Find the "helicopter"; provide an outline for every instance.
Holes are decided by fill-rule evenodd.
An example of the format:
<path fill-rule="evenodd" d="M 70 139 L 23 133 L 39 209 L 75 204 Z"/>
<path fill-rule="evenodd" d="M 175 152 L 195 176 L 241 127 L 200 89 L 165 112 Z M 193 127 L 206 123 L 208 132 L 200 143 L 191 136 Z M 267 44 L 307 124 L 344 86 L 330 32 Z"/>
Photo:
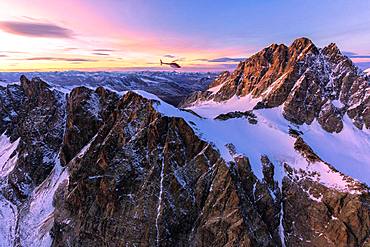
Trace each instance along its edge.
<path fill-rule="evenodd" d="M 163 65 L 169 65 L 171 67 L 177 69 L 182 67 L 177 63 L 176 64 L 176 60 L 172 62 L 168 63 L 164 62 L 161 60 L 160 59 L 160 63 L 161 67 Z"/>

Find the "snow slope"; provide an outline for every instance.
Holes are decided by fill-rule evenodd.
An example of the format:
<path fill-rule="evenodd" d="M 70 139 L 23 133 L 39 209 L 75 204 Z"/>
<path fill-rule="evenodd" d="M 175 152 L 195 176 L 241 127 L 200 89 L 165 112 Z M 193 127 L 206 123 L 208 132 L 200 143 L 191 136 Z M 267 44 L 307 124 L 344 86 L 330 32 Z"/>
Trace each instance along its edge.
<path fill-rule="evenodd" d="M 18 157 L 16 153 L 13 157 L 12 155 L 16 149 L 19 143 L 19 139 L 12 143 L 11 143 L 9 138 L 8 138 L 5 134 L 5 133 L 0 136 L 0 178 L 6 177 L 13 169 Z"/>
<path fill-rule="evenodd" d="M 241 97 L 235 95 L 228 100 L 220 102 L 216 102 L 212 100 L 197 102 L 193 105 L 187 109 L 193 110 L 203 117 L 213 118 L 221 114 L 236 111 L 245 111 L 252 110 L 260 100 L 260 98 L 254 98 L 250 95 L 245 96 Z"/>
<path fill-rule="evenodd" d="M 160 103 L 156 106 L 158 111 L 168 116 L 182 117 L 189 123 L 201 138 L 211 143 L 218 149 L 222 156 L 227 161 L 232 161 L 233 157 L 226 145 L 231 143 L 235 146 L 237 153 L 248 157 L 255 175 L 260 179 L 263 177 L 261 160 L 261 155 L 267 155 L 278 170 L 276 180 L 280 181 L 284 175 L 283 164 L 287 163 L 297 170 L 302 169 L 317 175 L 312 175 L 311 179 L 321 183 L 328 187 L 336 189 L 340 191 L 348 191 L 352 193 L 357 193 L 357 191 L 351 188 L 352 186 L 341 173 L 332 170 L 329 166 L 322 162 L 310 163 L 294 149 L 295 138 L 291 137 L 288 131 L 291 124 L 281 116 L 279 107 L 265 111 L 256 112 L 258 124 L 250 124 L 246 118 L 235 118 L 222 121 L 209 118 L 200 118 L 191 113 L 176 108 L 162 101 L 154 95 L 141 91 L 136 91 L 141 95 L 148 98 L 159 100 Z M 347 159 L 354 162 L 358 152 L 366 152 L 370 147 L 368 142 L 365 146 L 354 152 L 347 155 Z M 364 182 L 370 184 L 370 175 L 361 178 L 357 172 L 350 174 Z M 337 157 L 334 161 L 342 160 L 341 149 L 334 150 L 328 149 L 335 152 Z M 368 157 L 360 163 L 356 163 L 356 167 L 363 166 L 369 166 Z M 307 137 L 313 143 L 323 136 L 313 135 Z M 191 107 L 195 112 L 202 115 L 204 108 L 200 111 L 197 111 L 196 107 Z M 355 138 L 362 138 L 362 136 L 357 136 L 358 133 L 352 132 Z M 306 133 L 309 129 L 307 126 Z"/>
<path fill-rule="evenodd" d="M 51 237 L 49 232 L 53 223 L 53 198 L 56 190 L 62 182 L 68 180 L 68 174 L 66 169 L 61 167 L 58 156 L 54 158 L 56 164 L 49 176 L 41 185 L 34 190 L 28 203 L 18 205 L 18 207 L 9 201 L 0 193 L 0 247 L 10 246 L 14 246 L 21 242 L 21 246 L 51 246 Z M 15 152 L 18 146 L 20 138 L 12 143 L 5 133 L 0 136 L 0 186 L 3 186 L 3 182 L 7 182 L 7 177 L 14 168 L 19 155 Z"/>
<path fill-rule="evenodd" d="M 326 162 L 332 165 L 341 172 L 369 185 L 370 185 L 370 156 L 368 155 L 370 151 L 370 131 L 366 129 L 360 130 L 353 125 L 352 122 L 346 114 L 345 116 L 343 130 L 339 133 L 329 133 L 324 130 L 315 119 L 311 125 L 305 124 L 301 126 L 292 124 L 282 116 L 282 108 L 274 108 L 270 109 L 261 109 L 254 112 L 258 118 L 274 127 L 287 133 L 291 127 L 303 132 L 302 137 L 307 144 L 313 149 L 316 154 Z"/>
<path fill-rule="evenodd" d="M 16 206 L 10 202 L 0 193 L 0 246 L 13 246 L 14 242 L 14 238 L 16 230 L 16 226 L 18 211 Z M 13 170 L 17 160 L 18 156 L 17 154 L 13 155 L 19 143 L 19 139 L 12 143 L 5 133 L 0 136 L 0 180 L 6 178 L 7 175 Z"/>
<path fill-rule="evenodd" d="M 8 201 L 0 194 L 0 247 L 14 246 L 14 237 L 16 232 L 17 212 L 17 207 L 10 202 Z"/>
<path fill-rule="evenodd" d="M 19 235 L 23 246 L 51 246 L 52 240 L 50 235 L 50 231 L 54 221 L 54 213 L 53 198 L 56 191 L 60 184 L 68 180 L 68 171 L 60 165 L 58 156 L 55 159 L 56 164 L 47 179 L 35 189 L 31 197 L 29 205 L 23 207 L 20 215 L 21 219 L 19 226 Z"/>
<path fill-rule="evenodd" d="M 341 172 L 369 185 L 370 185 L 370 150 L 370 131 L 366 129 L 360 130 L 353 125 L 351 120 L 345 114 L 344 121 L 344 125 L 343 130 L 339 133 L 329 133 L 322 129 L 316 120 L 310 125 L 305 125 L 301 126 L 293 124 L 283 117 L 281 107 L 276 108 L 255 110 L 254 112 L 257 116 L 258 124 L 262 123 L 266 125 L 279 130 L 287 134 L 291 126 L 303 132 L 302 137 L 309 146 L 326 162 L 332 165 Z M 214 118 L 220 114 L 236 111 L 241 111 L 252 110 L 258 100 L 253 99 L 249 95 L 239 98 L 234 97 L 230 100 L 219 103 L 212 101 L 201 102 L 188 108 L 203 117 L 210 118 Z M 333 101 L 333 103 L 339 106 L 337 102 Z"/>

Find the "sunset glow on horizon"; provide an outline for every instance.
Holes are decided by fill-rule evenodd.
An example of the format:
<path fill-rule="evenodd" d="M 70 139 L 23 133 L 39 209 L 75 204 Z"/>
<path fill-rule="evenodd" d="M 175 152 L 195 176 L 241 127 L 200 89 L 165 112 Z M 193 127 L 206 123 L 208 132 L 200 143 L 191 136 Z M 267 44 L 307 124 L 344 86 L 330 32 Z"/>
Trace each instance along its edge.
<path fill-rule="evenodd" d="M 0 61 L 1 71 L 40 71 L 65 70 L 173 70 L 159 65 L 159 59 L 170 61 L 176 60 L 182 65 L 184 71 L 214 71 L 231 69 L 241 60 L 251 55 L 271 43 L 284 43 L 288 45 L 296 38 L 304 36 L 309 38 L 320 47 L 334 42 L 355 61 L 364 65 L 370 64 L 370 4 L 366 1 L 312 1 L 302 4 L 292 0 L 280 2 L 268 1 L 225 1 L 197 1 L 135 0 L 116 1 L 80 0 L 49 1 L 39 0 L 30 1 L 24 0 L 1 0 L 0 5 Z M 341 12 L 346 8 L 346 13 Z"/>

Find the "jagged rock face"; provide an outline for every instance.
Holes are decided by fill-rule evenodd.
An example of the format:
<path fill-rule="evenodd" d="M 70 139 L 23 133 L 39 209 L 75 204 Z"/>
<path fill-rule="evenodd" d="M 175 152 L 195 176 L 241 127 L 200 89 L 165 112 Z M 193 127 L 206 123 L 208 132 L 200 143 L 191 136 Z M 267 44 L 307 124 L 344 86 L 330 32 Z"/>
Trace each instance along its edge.
<path fill-rule="evenodd" d="M 19 144 L 13 156 L 17 156 L 16 164 L 7 178 L 8 182 L 6 186 L 2 189 L 7 196 L 15 203 L 26 199 L 33 189 L 45 179 L 53 168 L 55 159 L 59 151 L 62 141 L 64 127 L 65 107 L 65 100 L 63 94 L 50 88 L 47 84 L 37 78 L 30 81 L 24 77 L 20 77 L 21 85 L 10 85 L 6 88 L 0 88 L 1 123 L 0 130 L 10 137 L 10 141 L 14 142 L 19 138 Z"/>
<path fill-rule="evenodd" d="M 368 203 L 369 205 L 369 196 L 364 196 L 339 193 L 334 193 L 323 186 L 314 184 L 309 180 L 299 181 L 294 178 L 294 174 L 290 174 L 283 180 L 284 212 L 284 225 L 286 240 L 289 246 L 367 246 L 369 243 L 369 225 L 370 221 Z M 307 193 L 310 193 L 312 200 L 306 200 Z"/>
<path fill-rule="evenodd" d="M 79 87 L 72 90 L 67 101 L 67 115 L 66 128 L 61 154 L 62 164 L 67 164 L 91 139 L 97 132 L 104 122 L 110 115 L 118 100 L 117 94 L 108 91 L 101 87 L 97 88 L 95 91 L 84 87 Z"/>
<path fill-rule="evenodd" d="M 252 203 L 245 197 L 244 190 L 252 191 L 256 181 L 248 166 L 248 160 L 238 158 L 238 166 L 232 174 L 216 151 L 208 144 L 199 140 L 190 127 L 181 119 L 160 116 L 147 101 L 139 96 L 129 93 L 118 104 L 118 108 L 105 126 L 101 129 L 84 154 L 69 163 L 70 173 L 70 185 L 55 204 L 64 206 L 56 214 L 56 223 L 54 227 L 55 245 L 71 244 L 76 243 L 80 245 L 101 245 L 112 243 L 119 245 L 128 244 L 159 245 L 172 246 L 177 244 L 184 245 L 192 242 L 194 246 L 209 245 L 222 245 L 226 244 L 252 246 L 258 243 L 263 246 L 272 246 L 280 243 L 275 227 L 270 230 L 275 233 L 275 239 L 271 239 L 267 220 L 263 222 L 258 212 L 254 212 Z M 267 195 L 272 200 L 266 188 L 260 187 L 258 193 Z M 238 204 L 245 203 L 251 212 L 246 213 Z M 254 222 L 245 226 L 243 215 Z M 260 211 L 265 214 L 264 209 L 270 206 L 261 200 L 264 207 Z M 119 227 L 130 225 L 129 230 Z M 245 173 L 253 180 L 248 182 Z M 250 234 L 245 228 L 254 229 Z M 66 216 L 69 222 L 65 224 Z M 220 194 L 227 187 L 227 191 Z M 279 224 L 277 219 L 275 226 Z"/>
<path fill-rule="evenodd" d="M 83 153 L 78 154 L 68 165 L 70 173 L 69 186 L 60 191 L 56 204 L 57 210 L 55 214 L 56 219 L 53 232 L 55 246 L 74 245 L 88 245 L 99 246 L 113 243 L 118 246 L 128 244 L 171 246 L 175 245 L 212 246 L 230 245 L 253 246 L 257 244 L 261 246 L 271 246 L 280 245 L 277 228 L 279 221 L 279 208 L 275 209 L 269 204 L 272 200 L 267 187 L 259 183 L 256 194 L 265 198 L 257 203 L 261 207 L 258 212 L 254 210 L 254 195 L 249 194 L 257 181 L 250 169 L 247 158 L 237 158 L 235 168 L 230 170 L 211 145 L 200 140 L 188 124 L 182 119 L 162 116 L 153 109 L 153 103 L 133 93 L 128 93 L 119 102 L 111 117 L 102 127 Z"/>
<path fill-rule="evenodd" d="M 24 93 L 22 90 L 22 88 L 16 85 L 9 85 L 5 88 L 0 86 L 0 94 L 1 99 L 0 104 L 1 104 L 0 119 L 1 123 L 0 127 L 0 131 L 2 134 L 6 130 L 9 125 L 10 128 L 12 121 L 12 119 L 16 117 L 17 116 L 17 112 L 21 109 L 21 106 L 22 102 L 26 100 L 25 97 Z"/>
<path fill-rule="evenodd" d="M 292 87 L 294 83 L 290 82 L 298 79 L 296 74 L 303 69 L 303 64 L 301 62 L 306 56 L 318 53 L 318 49 L 307 39 L 299 39 L 294 42 L 290 48 L 284 45 L 278 45 L 274 44 L 266 48 L 249 58 L 244 62 L 240 63 L 235 71 L 225 78 L 224 77 L 227 73 L 221 75 L 222 81 L 218 77 L 217 82 L 210 85 L 213 86 L 223 84 L 219 91 L 211 97 L 216 101 L 221 101 L 229 99 L 233 96 L 244 96 L 251 93 L 254 97 L 259 97 L 276 81 L 280 78 L 276 86 L 276 90 L 282 91 L 279 95 L 271 94 L 267 105 L 271 107 L 281 104 L 285 99 L 289 91 Z"/>
<path fill-rule="evenodd" d="M 187 102 L 203 101 L 207 100 L 212 94 L 210 91 L 206 91 L 202 92 L 203 91 L 198 91 L 189 95 L 181 102 L 179 102 L 179 105 L 186 105 L 189 103 Z M 209 84 L 208 89 L 214 88 L 219 86 L 220 87 L 224 84 L 226 80 L 228 80 L 230 76 L 230 72 L 226 71 L 224 71 L 219 75 Z"/>
<path fill-rule="evenodd" d="M 320 184 L 316 184 L 310 179 L 301 179 L 297 176 L 300 172 L 291 168 L 286 164 L 287 176 L 284 177 L 282 187 L 284 202 L 284 223 L 287 242 L 292 246 L 367 246 L 370 240 L 369 235 L 370 219 L 369 196 L 368 192 L 363 195 L 359 194 L 338 193 Z M 304 141 L 301 137 L 297 137 L 295 147 L 305 158 L 311 162 L 322 161 Z M 300 202 L 299 207 L 291 202 Z M 308 195 L 311 200 L 304 199 Z M 361 224 L 364 228 L 358 229 Z M 363 186 L 359 184 L 354 186 Z M 361 188 L 366 191 L 366 188 Z"/>
<path fill-rule="evenodd" d="M 217 92 L 206 91 L 194 94 L 182 103 L 182 107 L 187 107 L 199 102 L 212 100 L 218 102 L 226 101 L 235 96 L 242 97 L 248 95 L 259 99 L 255 109 L 283 106 L 283 115 L 292 122 L 298 124 L 311 124 L 316 117 L 322 127 L 329 132 L 340 132 L 342 128 L 342 117 L 346 112 L 358 128 L 370 128 L 370 96 L 369 82 L 364 74 L 352 63 L 350 59 L 342 55 L 336 45 L 332 44 L 322 49 L 317 48 L 309 39 L 302 38 L 294 41 L 291 46 L 279 45 L 274 44 L 266 48 L 239 64 L 236 70 L 227 77 L 225 73 L 210 86 L 220 86 Z"/>
<path fill-rule="evenodd" d="M 230 72 L 229 71 L 225 71 L 223 72 L 219 75 L 217 76 L 213 82 L 209 84 L 208 88 L 212 88 L 223 84 L 228 78 L 230 76 Z"/>

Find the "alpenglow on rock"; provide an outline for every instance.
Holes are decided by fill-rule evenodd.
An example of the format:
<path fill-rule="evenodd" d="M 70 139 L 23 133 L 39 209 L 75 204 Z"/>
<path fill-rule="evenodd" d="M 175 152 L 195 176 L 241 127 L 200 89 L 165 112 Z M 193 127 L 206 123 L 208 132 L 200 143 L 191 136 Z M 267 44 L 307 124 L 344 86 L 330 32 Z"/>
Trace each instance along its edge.
<path fill-rule="evenodd" d="M 370 173 L 370 141 L 366 114 L 368 94 L 361 74 L 332 44 L 325 50 L 316 48 L 309 40 L 299 39 L 290 47 L 274 45 L 255 55 L 255 66 L 267 71 L 252 75 L 253 64 L 248 60 L 235 71 L 222 73 L 211 85 L 209 90 L 192 97 L 187 109 L 179 109 L 144 91 L 118 93 L 103 87 L 89 88 L 82 85 L 62 93 L 37 77 L 31 80 L 23 76 L 18 84 L 0 85 L 0 243 L 5 246 L 330 246 L 368 246 L 370 242 L 370 199 L 369 195 Z M 333 89 L 328 89 L 329 82 L 312 82 L 305 78 L 319 78 L 318 72 L 303 63 L 320 58 L 333 64 L 325 64 L 325 76 L 331 74 Z M 339 71 L 341 65 L 355 73 L 346 79 L 344 74 Z M 279 78 L 286 73 L 298 80 L 289 82 Z M 288 63 L 298 71 L 305 69 L 304 74 L 295 74 L 287 68 Z M 254 85 L 248 84 L 244 75 L 249 74 Z M 337 71 L 330 67 L 342 59 Z M 299 103 L 301 99 L 311 107 L 306 109 Z M 321 103 L 313 104 L 319 91 Z M 277 80 L 271 81 L 263 76 L 267 73 Z M 338 72 L 338 79 L 328 71 Z M 296 107 L 296 111 L 288 111 L 288 107 Z M 345 87 L 354 92 L 346 94 Z M 278 72 L 268 71 L 273 66 Z M 259 57 L 267 58 L 262 62 Z"/>
<path fill-rule="evenodd" d="M 351 60 L 342 54 L 335 44 L 331 44 L 324 48 L 317 48 L 308 38 L 301 38 L 296 40 L 289 46 L 273 44 L 240 63 L 236 70 L 230 74 L 226 72 L 222 74 L 210 85 L 208 90 L 195 93 L 182 103 L 182 107 L 190 107 L 194 105 L 207 107 L 211 102 L 227 104 L 228 101 L 235 101 L 235 98 L 249 98 L 248 103 L 239 105 L 242 111 L 265 108 L 281 107 L 285 118 L 296 124 L 310 124 L 316 119 L 327 132 L 340 132 L 343 127 L 343 117 L 346 113 L 359 129 L 370 128 L 370 91 L 369 82 L 365 74 L 354 65 Z"/>

